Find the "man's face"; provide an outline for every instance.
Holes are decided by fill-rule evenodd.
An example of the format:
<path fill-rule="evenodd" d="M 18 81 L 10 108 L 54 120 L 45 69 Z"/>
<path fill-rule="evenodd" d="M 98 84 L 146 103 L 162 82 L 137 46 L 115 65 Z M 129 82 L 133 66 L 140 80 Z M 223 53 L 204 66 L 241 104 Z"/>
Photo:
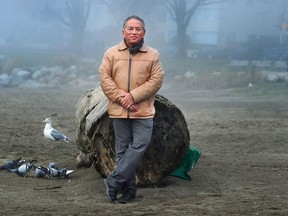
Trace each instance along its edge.
<path fill-rule="evenodd" d="M 122 33 L 125 39 L 128 46 L 131 47 L 132 47 L 132 45 L 136 44 L 142 40 L 145 34 L 144 30 L 143 30 L 141 21 L 140 21 L 136 19 L 131 19 L 126 22 L 126 25 L 122 31 Z"/>

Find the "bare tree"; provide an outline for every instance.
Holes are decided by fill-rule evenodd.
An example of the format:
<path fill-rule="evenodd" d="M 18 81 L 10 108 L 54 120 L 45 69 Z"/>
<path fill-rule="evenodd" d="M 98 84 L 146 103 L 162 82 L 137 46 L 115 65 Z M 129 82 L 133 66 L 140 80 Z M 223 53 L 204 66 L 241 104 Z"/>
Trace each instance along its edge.
<path fill-rule="evenodd" d="M 114 1 L 108 0 L 103 0 L 103 2 L 110 10 L 116 21 L 120 24 L 122 24 L 123 20 L 126 18 L 127 14 L 130 14 L 132 10 L 130 9 L 135 8 L 135 7 L 138 3 L 137 1 L 121 0 L 112 0 Z"/>
<path fill-rule="evenodd" d="M 150 0 L 144 0 L 146 1 L 140 0 L 132 0 L 134 1 L 128 0 L 103 0 L 102 3 L 103 3 L 109 8 L 113 15 L 116 21 L 120 24 L 122 24 L 124 20 L 127 16 L 134 15 L 138 15 L 144 18 L 144 20 L 149 20 L 149 18 L 151 22 L 151 12 L 154 7 L 158 5 L 162 5 L 164 4 L 160 1 Z"/>
<path fill-rule="evenodd" d="M 224 1 L 226 0 L 164 0 L 165 4 L 167 8 L 172 19 L 176 22 L 177 28 L 177 37 L 178 45 L 177 43 L 178 49 L 177 48 L 178 56 L 180 57 L 187 57 L 187 35 L 186 37 L 187 28 L 193 16 L 200 7 L 210 4 L 214 4 L 219 3 Z"/>
<path fill-rule="evenodd" d="M 71 29 L 72 33 L 72 43 L 73 52 L 78 55 L 81 54 L 84 34 L 88 18 L 90 13 L 91 5 L 92 0 L 65 0 L 64 2 L 63 9 L 65 9 L 65 11 L 61 10 L 58 9 L 60 8 L 55 8 L 54 3 L 56 3 L 50 0 L 45 0 L 46 10 L 46 11 L 54 16 L 59 20 L 65 25 Z"/>

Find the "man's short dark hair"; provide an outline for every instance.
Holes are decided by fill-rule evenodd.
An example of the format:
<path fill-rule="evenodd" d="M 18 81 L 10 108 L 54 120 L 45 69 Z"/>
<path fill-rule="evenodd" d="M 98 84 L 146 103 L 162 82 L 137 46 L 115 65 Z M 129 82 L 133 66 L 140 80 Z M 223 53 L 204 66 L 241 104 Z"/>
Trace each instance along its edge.
<path fill-rule="evenodd" d="M 145 24 L 144 20 L 140 18 L 141 17 L 134 15 L 130 15 L 132 16 L 127 17 L 124 22 L 123 27 L 124 28 L 125 28 L 127 21 L 131 19 L 135 19 L 140 21 L 142 25 L 143 31 L 146 32 L 145 25 Z"/>

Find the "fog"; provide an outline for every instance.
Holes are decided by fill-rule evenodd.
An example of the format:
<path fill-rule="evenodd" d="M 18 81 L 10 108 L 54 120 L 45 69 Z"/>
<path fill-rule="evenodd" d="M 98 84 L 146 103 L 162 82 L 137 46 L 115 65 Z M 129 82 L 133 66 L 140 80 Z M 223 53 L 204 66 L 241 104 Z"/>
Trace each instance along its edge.
<path fill-rule="evenodd" d="M 165 1 L 141 0 L 134 1 L 122 0 L 83 0 L 79 1 L 67 0 L 0 0 L 0 64 L 1 74 L 10 74 L 13 68 L 6 68 L 8 60 L 13 59 L 17 67 L 23 65 L 28 66 L 43 65 L 56 66 L 60 64 L 58 59 L 64 64 L 72 65 L 77 63 L 68 61 L 69 57 L 79 60 L 95 61 L 95 65 L 100 62 L 104 52 L 107 48 L 118 43 L 122 40 L 121 32 L 123 20 L 130 15 L 135 14 L 145 19 L 147 32 L 145 36 L 145 42 L 159 50 L 163 60 L 171 58 L 183 60 L 188 59 L 209 60 L 213 59 L 229 61 L 233 60 L 257 60 L 286 61 L 288 54 L 286 46 L 288 35 L 287 0 L 225 0 L 221 2 L 204 0 L 201 2 L 211 2 L 204 6 L 197 7 L 189 15 L 188 10 L 195 6 L 196 1 L 177 1 L 169 0 Z M 178 72 L 187 72 L 191 69 L 180 67 Z M 184 2 L 181 12 L 181 7 L 177 8 L 175 3 Z M 167 65 L 167 71 L 175 70 Z"/>
<path fill-rule="evenodd" d="M 33 167 L 25 178 L 7 170 L 0 170 L 0 215 L 83 215 L 87 216 L 134 215 L 157 215 L 161 216 L 194 215 L 288 215 L 287 198 L 288 178 L 287 151 L 288 129 L 288 72 L 287 68 L 288 46 L 288 0 L 0 0 L 0 167 L 6 168 L 10 161 L 19 158 L 26 161 L 37 160 L 36 166 L 46 167 L 51 161 L 68 170 L 76 170 L 67 178 L 52 177 L 36 178 Z M 151 149 L 145 153 L 138 180 L 157 181 L 148 187 L 139 187 L 135 201 L 127 205 L 111 204 L 107 200 L 103 178 L 113 166 L 114 144 L 106 110 L 107 105 L 104 95 L 91 90 L 99 87 L 98 69 L 104 53 L 107 48 L 123 40 L 121 32 L 124 19 L 133 13 L 145 19 L 146 29 L 145 42 L 159 51 L 165 74 L 159 94 L 165 98 L 156 97 L 156 112 Z M 53 127 L 71 138 L 71 143 L 56 143 L 52 151 L 50 141 L 43 136 L 43 120 L 51 116 Z M 201 155 L 199 162 L 185 156 L 197 153 L 190 152 L 182 157 L 179 152 L 184 153 L 183 142 L 187 137 L 189 144 L 199 148 Z M 191 181 L 168 176 L 172 165 L 178 166 Z M 198 1 L 212 3 L 192 9 Z M 179 166 L 170 157 L 174 159 L 185 158 Z M 189 163 L 194 170 L 187 172 Z M 145 173 L 150 175 L 141 178 Z M 82 165 L 87 168 L 78 169 Z"/>

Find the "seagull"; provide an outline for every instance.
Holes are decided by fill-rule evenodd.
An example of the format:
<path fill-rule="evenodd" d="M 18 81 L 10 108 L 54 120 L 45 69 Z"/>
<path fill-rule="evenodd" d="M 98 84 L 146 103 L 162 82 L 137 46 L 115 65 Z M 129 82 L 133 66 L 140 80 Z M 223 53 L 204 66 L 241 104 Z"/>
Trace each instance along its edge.
<path fill-rule="evenodd" d="M 43 133 L 44 131 L 44 136 L 49 139 L 51 140 L 51 149 L 53 149 L 53 143 L 54 145 L 53 141 L 63 141 L 68 143 L 70 140 L 65 135 L 61 133 L 57 130 L 53 128 L 51 124 L 51 119 L 49 118 L 47 118 L 42 122 L 46 123 L 45 127 Z"/>

